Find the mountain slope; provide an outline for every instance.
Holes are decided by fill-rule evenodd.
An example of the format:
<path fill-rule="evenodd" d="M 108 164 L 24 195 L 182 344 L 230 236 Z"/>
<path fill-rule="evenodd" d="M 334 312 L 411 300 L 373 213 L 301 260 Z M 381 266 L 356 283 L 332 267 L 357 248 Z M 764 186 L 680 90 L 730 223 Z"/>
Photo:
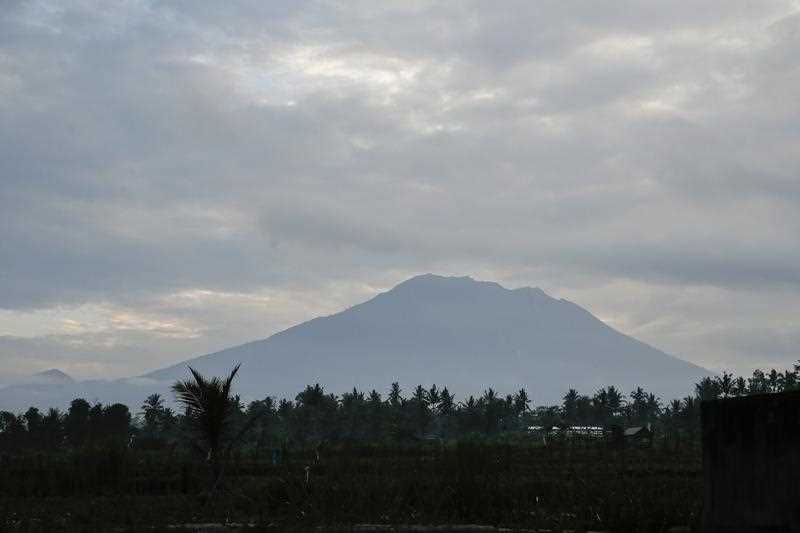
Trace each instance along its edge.
<path fill-rule="evenodd" d="M 668 400 L 692 393 L 694 383 L 711 372 L 671 356 L 611 328 L 580 307 L 568 301 L 552 298 L 539 289 L 525 288 L 509 290 L 495 283 L 427 274 L 415 277 L 368 301 L 331 316 L 313 319 L 264 339 L 203 356 L 138 377 L 112 381 L 101 380 L 74 382 L 67 376 L 48 371 L 31 383 L 0 387 L 0 410 L 22 411 L 29 405 L 66 407 L 74 397 L 106 403 L 121 402 L 136 411 L 145 397 L 156 391 L 171 400 L 170 384 L 188 375 L 188 364 L 208 375 L 226 375 L 236 363 L 242 363 L 235 390 L 245 401 L 269 396 L 292 398 L 307 385 L 318 382 L 337 395 L 352 388 L 385 390 L 396 380 L 408 393 L 415 384 L 448 386 L 459 398 L 483 392 L 488 386 L 505 393 L 525 387 L 535 404 L 556 404 L 569 387 L 589 395 L 605 385 L 617 385 L 625 394 L 638 385 Z"/>
<path fill-rule="evenodd" d="M 413 278 L 366 302 L 336 314 L 311 320 L 265 339 L 204 356 L 148 374 L 143 377 L 165 383 L 185 376 L 187 364 L 207 374 L 226 374 L 237 361 L 243 364 L 237 389 L 246 399 L 267 396 L 291 397 L 307 384 L 318 382 L 336 394 L 356 387 L 385 389 L 395 379 L 407 389 L 416 384 L 444 384 L 459 395 L 477 394 L 489 386 L 508 393 L 525 386 L 535 403 L 557 402 L 569 386 L 589 394 L 603 385 L 618 385 L 626 392 L 639 385 L 667 399 L 690 394 L 694 383 L 711 372 L 669 355 L 610 328 L 581 307 L 567 301 L 551 298 L 539 289 L 528 288 L 508 290 L 495 283 L 474 281 L 470 278 L 449 278 L 429 274 Z"/>

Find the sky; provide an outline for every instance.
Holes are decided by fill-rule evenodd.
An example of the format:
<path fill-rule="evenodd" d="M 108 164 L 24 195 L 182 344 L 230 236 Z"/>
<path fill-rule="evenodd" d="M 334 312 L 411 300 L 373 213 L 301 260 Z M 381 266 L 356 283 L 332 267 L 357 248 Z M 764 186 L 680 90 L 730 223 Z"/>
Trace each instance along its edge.
<path fill-rule="evenodd" d="M 714 370 L 750 373 L 754 368 L 791 367 L 800 351 L 800 1 L 697 0 L 692 2 L 472 1 L 74 1 L 4 0 L 0 16 L 0 382 L 55 366 L 79 378 L 109 378 L 133 375 L 277 332 L 285 327 L 359 303 L 415 274 L 430 272 L 497 281 L 507 287 L 534 286 L 582 305 L 615 328 L 668 352 Z"/>

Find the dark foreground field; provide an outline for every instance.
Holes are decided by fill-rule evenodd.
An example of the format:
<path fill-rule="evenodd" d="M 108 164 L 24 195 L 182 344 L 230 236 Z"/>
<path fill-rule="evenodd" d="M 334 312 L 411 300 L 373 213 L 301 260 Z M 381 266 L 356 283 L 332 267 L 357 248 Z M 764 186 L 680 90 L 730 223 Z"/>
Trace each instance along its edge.
<path fill-rule="evenodd" d="M 479 444 L 439 445 L 410 448 L 333 448 L 322 451 L 318 461 L 313 451 L 290 454 L 277 466 L 268 458 L 241 457 L 227 463 L 222 484 L 211 496 L 208 492 L 210 473 L 202 464 L 163 452 L 86 452 L 58 457 L 3 458 L 0 467 L 0 524 L 3 530 L 36 531 L 73 530 L 100 531 L 112 530 L 129 531 L 192 523 L 243 523 L 273 529 L 351 526 L 355 524 L 475 524 L 531 529 L 632 532 L 665 531 L 677 526 L 696 527 L 701 509 L 701 467 L 698 453 L 649 449 L 614 451 L 599 447 L 592 449 Z"/>

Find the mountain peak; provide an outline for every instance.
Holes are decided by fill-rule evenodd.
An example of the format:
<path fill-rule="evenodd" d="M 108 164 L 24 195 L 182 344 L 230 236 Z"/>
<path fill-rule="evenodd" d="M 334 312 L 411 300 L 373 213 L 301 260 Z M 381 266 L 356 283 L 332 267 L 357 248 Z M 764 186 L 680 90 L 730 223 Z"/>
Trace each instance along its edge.
<path fill-rule="evenodd" d="M 46 384 L 70 384 L 76 382 L 73 378 L 64 372 L 58 369 L 49 369 L 30 376 L 29 381 L 33 383 Z"/>
<path fill-rule="evenodd" d="M 422 290 L 442 288 L 453 289 L 465 289 L 481 287 L 507 290 L 495 282 L 482 281 L 476 280 L 469 276 L 446 276 L 430 273 L 426 273 L 412 277 L 396 285 L 393 290 L 421 289 Z"/>
<path fill-rule="evenodd" d="M 522 295 L 534 300 L 554 300 L 544 290 L 538 287 L 522 287 L 514 289 L 508 289 L 495 282 L 477 280 L 469 276 L 446 276 L 427 273 L 412 277 L 396 285 L 390 292 L 409 292 L 416 295 L 421 294 L 457 293 L 464 294 L 473 291 L 485 291 L 499 296 Z"/>
<path fill-rule="evenodd" d="M 553 298 L 549 295 L 542 289 L 538 287 L 520 287 L 512 291 L 528 295 L 534 298 L 546 298 L 551 299 Z"/>
<path fill-rule="evenodd" d="M 426 285 L 433 284 L 462 283 L 462 284 L 477 283 L 471 276 L 447 276 L 430 273 L 425 273 L 414 276 L 398 284 L 398 286 Z"/>

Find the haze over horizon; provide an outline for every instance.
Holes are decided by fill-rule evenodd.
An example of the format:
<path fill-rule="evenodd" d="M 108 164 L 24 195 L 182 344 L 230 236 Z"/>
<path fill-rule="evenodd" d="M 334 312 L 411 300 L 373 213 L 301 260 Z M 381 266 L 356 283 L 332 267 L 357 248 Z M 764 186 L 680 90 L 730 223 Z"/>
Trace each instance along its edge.
<path fill-rule="evenodd" d="M 503 8 L 477 2 L 198 2 L 133 0 L 122 4 L 11 0 L 0 15 L 0 383 L 55 367 L 78 379 L 132 376 L 275 333 L 297 323 L 353 306 L 419 273 L 470 276 L 512 288 L 531 286 L 578 303 L 616 329 L 699 366 L 748 374 L 755 368 L 790 367 L 800 355 L 800 5 L 793 1 L 706 0 L 684 4 L 515 2 Z"/>

